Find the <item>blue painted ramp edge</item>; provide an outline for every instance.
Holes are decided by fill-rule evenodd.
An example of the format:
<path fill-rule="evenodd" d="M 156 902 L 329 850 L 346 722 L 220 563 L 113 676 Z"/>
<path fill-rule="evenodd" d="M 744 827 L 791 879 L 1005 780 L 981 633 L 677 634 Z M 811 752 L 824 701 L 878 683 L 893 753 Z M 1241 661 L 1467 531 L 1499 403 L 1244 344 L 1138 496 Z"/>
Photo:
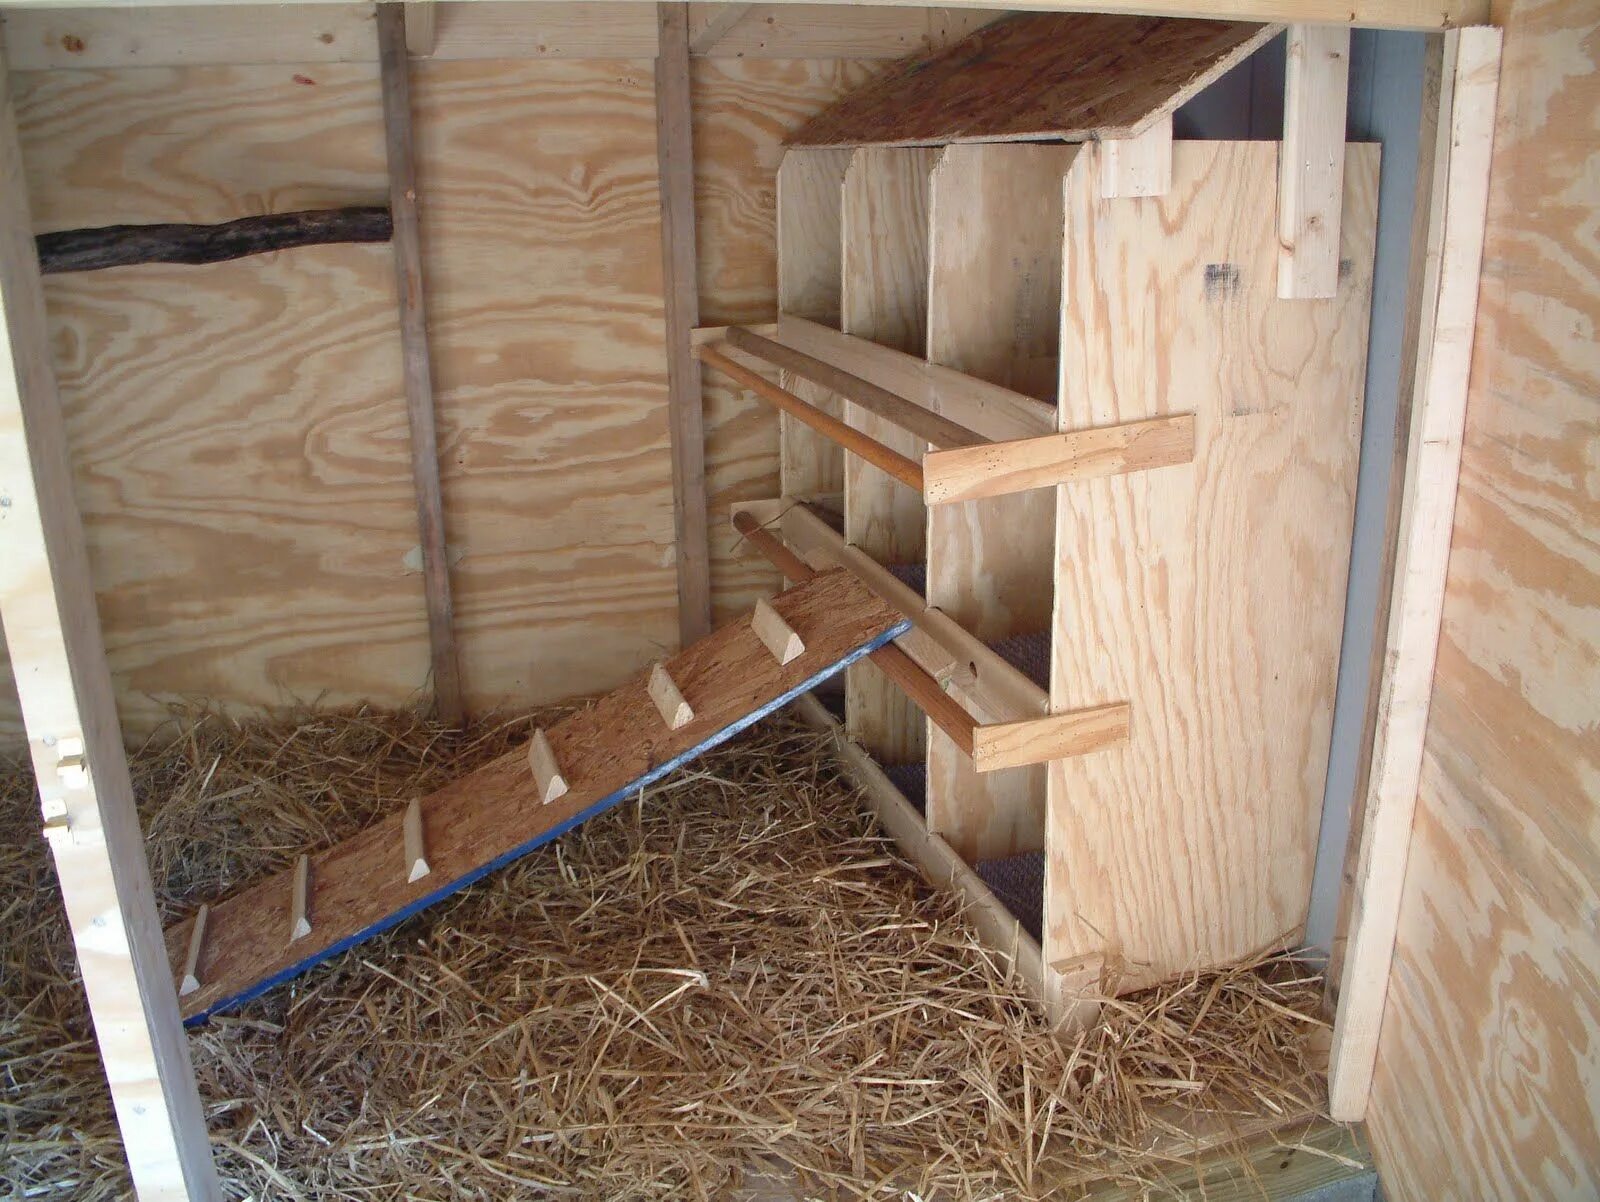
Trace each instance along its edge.
<path fill-rule="evenodd" d="M 196 1026 L 222 1010 L 243 1004 L 360 943 L 366 941 L 540 847 L 674 771 L 678 767 L 722 743 L 911 629 L 911 621 L 904 620 L 771 702 L 746 715 L 676 757 L 660 765 L 562 823 L 365 928 L 247 988 L 221 1000 L 185 1020 L 185 1026 Z"/>

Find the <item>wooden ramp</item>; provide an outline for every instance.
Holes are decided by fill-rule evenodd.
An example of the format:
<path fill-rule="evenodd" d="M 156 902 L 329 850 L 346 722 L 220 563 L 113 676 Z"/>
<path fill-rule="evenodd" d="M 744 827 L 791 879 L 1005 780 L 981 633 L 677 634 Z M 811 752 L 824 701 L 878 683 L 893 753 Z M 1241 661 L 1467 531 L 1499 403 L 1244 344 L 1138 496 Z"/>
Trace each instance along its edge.
<path fill-rule="evenodd" d="M 191 1024 L 250 999 L 418 912 L 562 834 L 720 743 L 909 629 L 910 622 L 843 569 L 825 572 L 757 607 L 756 614 L 719 630 L 535 737 L 530 745 L 501 757 L 331 848 L 300 858 L 297 864 L 170 928 L 165 937 L 185 1021 Z"/>

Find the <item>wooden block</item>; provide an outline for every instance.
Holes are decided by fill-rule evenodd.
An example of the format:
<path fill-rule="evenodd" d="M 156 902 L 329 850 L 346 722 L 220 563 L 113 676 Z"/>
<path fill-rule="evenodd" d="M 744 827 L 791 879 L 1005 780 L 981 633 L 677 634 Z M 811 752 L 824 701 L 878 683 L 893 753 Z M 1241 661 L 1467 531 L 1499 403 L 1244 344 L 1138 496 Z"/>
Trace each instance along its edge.
<path fill-rule="evenodd" d="M 1191 413 L 1080 431 L 1072 431 L 1031 439 L 930 453 L 923 460 L 924 499 L 931 505 L 995 497 L 1027 490 L 1192 462 L 1195 449 L 1195 418 Z"/>
<path fill-rule="evenodd" d="M 416 57 L 431 56 L 435 50 L 437 38 L 436 34 L 438 5 L 434 0 L 424 0 L 417 2 L 406 0 L 404 7 L 404 25 L 406 50 L 409 54 Z"/>
<path fill-rule="evenodd" d="M 1108 139 L 1101 146 L 1100 171 L 1101 195 L 1107 199 L 1164 195 L 1171 186 L 1173 123 L 1171 115 L 1160 119 L 1142 133 L 1132 138 Z"/>
<path fill-rule="evenodd" d="M 1350 32 L 1347 27 L 1298 25 L 1291 28 L 1288 37 L 1283 144 L 1280 153 L 1278 209 L 1279 253 L 1278 296 L 1284 299 L 1329 298 L 1337 293 L 1344 166 Z"/>
<path fill-rule="evenodd" d="M 648 681 L 647 690 L 663 720 L 671 730 L 678 730 L 693 720 L 694 712 L 663 665 L 659 663 L 652 667 Z"/>
<path fill-rule="evenodd" d="M 312 929 L 309 919 L 310 860 L 308 854 L 301 854 L 297 860 L 291 884 L 289 939 L 291 943 L 310 934 Z"/>
<path fill-rule="evenodd" d="M 180 997 L 198 991 L 200 987 L 198 972 L 199 959 L 202 951 L 210 912 L 209 905 L 202 904 L 195 918 L 189 939 L 179 991 Z"/>
<path fill-rule="evenodd" d="M 788 664 L 805 652 L 805 646 L 802 639 L 765 598 L 757 599 L 751 619 L 752 628 L 780 665 Z"/>
<path fill-rule="evenodd" d="M 1130 706 L 1124 702 L 1111 705 L 1068 712 L 1019 722 L 978 727 L 974 733 L 973 763 L 979 772 L 990 772 L 1088 754 L 1127 740 L 1129 730 Z"/>
<path fill-rule="evenodd" d="M 413 798 L 408 804 L 403 821 L 403 841 L 404 859 L 407 871 L 407 882 L 411 884 L 427 875 L 431 870 L 427 860 L 423 834 L 421 798 Z"/>
<path fill-rule="evenodd" d="M 528 749 L 528 762 L 537 785 L 539 798 L 542 804 L 550 804 L 568 793 L 569 786 L 562 773 L 545 731 L 541 729 L 536 731 Z"/>

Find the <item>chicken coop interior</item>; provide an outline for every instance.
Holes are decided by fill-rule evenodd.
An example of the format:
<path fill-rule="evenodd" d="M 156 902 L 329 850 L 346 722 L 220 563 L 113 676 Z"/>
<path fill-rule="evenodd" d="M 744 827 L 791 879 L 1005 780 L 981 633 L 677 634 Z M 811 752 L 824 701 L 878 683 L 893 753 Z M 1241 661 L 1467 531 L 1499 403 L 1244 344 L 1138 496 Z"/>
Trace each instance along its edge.
<path fill-rule="evenodd" d="M 1583 0 L 981 0 L 954 6 L 529 1 L 0 4 L 0 289 L 6 366 L 0 385 L 0 1187 L 13 1199 L 1288 1199 L 1351 1202 L 1600 1197 L 1600 10 Z"/>

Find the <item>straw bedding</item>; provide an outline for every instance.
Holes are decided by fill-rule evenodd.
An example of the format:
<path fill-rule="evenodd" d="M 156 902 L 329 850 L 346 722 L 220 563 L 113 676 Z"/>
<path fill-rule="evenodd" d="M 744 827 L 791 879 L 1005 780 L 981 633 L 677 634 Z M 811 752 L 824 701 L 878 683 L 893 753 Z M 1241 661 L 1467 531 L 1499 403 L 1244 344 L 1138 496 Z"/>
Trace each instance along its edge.
<path fill-rule="evenodd" d="M 1084 1173 L 1157 1183 L 1186 1157 L 1171 1118 L 1195 1105 L 1228 1117 L 1306 1114 L 1315 1106 L 1318 979 L 1283 959 L 1204 977 L 1108 1005 L 1103 1021 L 1073 1040 L 1057 1041 L 1015 985 L 982 953 L 952 896 L 929 892 L 872 826 L 817 735 L 780 717 L 501 873 L 193 1035 L 190 1046 L 230 1198 L 606 1198 L 788 1197 L 759 1180 L 785 1180 L 798 1197 L 1042 1198 L 1078 1196 Z M 450 735 L 412 713 L 294 713 L 244 724 L 203 710 L 182 714 L 179 737 L 136 756 L 135 773 L 157 890 L 168 919 L 342 836 L 525 738 L 526 718 Z M 47 855 L 29 775 L 13 764 L 1 782 L 0 820 L 13 835 L 0 849 L 0 1191 L 18 1197 L 122 1198 L 129 1186 Z"/>

